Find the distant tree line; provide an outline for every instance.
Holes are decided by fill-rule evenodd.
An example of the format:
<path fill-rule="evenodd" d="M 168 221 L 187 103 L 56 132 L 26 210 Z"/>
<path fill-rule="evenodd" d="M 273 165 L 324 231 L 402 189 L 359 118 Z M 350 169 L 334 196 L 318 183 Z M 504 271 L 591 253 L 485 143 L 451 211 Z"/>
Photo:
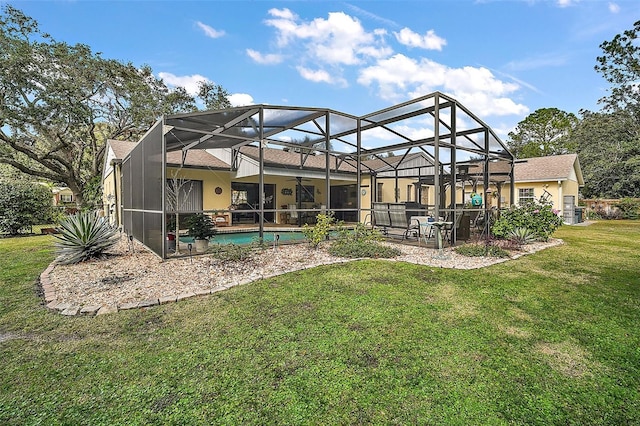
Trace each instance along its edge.
<path fill-rule="evenodd" d="M 640 44 L 637 37 L 640 32 L 640 20 L 630 29 L 601 44 L 602 56 L 597 57 L 595 69 L 611 84 L 609 95 L 599 100 L 603 108 L 597 112 L 581 109 L 579 118 L 572 114 L 553 108 L 538 109 L 520 122 L 514 131 L 509 134 L 508 145 L 517 158 L 535 157 L 571 153 L 578 153 L 585 181 L 582 195 L 586 198 L 611 198 L 640 197 L 640 91 L 637 84 L 640 79 Z"/>

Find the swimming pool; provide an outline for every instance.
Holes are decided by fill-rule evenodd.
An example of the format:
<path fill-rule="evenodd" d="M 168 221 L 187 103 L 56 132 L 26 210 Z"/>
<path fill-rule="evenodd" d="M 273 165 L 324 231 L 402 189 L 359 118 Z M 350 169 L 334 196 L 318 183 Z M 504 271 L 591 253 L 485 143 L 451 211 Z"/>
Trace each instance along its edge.
<path fill-rule="evenodd" d="M 230 244 L 245 245 L 253 242 L 257 242 L 259 238 L 259 232 L 254 231 L 252 232 L 220 233 L 215 235 L 210 241 L 210 244 Z M 272 232 L 263 232 L 263 239 L 265 243 L 273 243 L 277 237 L 278 242 L 297 241 L 302 241 L 306 238 L 303 233 L 294 231 Z M 193 237 L 180 237 L 180 242 L 185 244 L 194 242 Z"/>

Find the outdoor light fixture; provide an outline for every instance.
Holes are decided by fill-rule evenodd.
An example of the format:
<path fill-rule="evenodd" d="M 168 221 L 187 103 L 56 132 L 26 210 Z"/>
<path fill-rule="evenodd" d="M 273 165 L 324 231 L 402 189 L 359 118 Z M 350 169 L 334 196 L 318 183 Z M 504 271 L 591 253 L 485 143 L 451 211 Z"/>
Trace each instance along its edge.
<path fill-rule="evenodd" d="M 190 262 L 191 264 L 192 262 L 192 243 L 188 243 L 187 247 L 189 252 Z"/>

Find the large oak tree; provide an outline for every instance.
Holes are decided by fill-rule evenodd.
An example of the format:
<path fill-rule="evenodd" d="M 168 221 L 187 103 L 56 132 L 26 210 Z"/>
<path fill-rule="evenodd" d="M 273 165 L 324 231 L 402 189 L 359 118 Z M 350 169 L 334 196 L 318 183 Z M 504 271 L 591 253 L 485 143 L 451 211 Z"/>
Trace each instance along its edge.
<path fill-rule="evenodd" d="M 39 179 L 65 184 L 72 190 L 81 205 L 90 183 L 99 179 L 107 139 L 121 139 L 136 140 L 163 114 L 196 110 L 195 100 L 181 87 L 170 91 L 162 80 L 155 77 L 148 66 L 137 67 L 132 64 L 104 58 L 84 44 L 71 45 L 54 40 L 51 36 L 39 30 L 37 22 L 11 6 L 5 6 L 0 15 L 0 162 Z M 209 84 L 208 91 L 220 90 L 219 86 Z"/>

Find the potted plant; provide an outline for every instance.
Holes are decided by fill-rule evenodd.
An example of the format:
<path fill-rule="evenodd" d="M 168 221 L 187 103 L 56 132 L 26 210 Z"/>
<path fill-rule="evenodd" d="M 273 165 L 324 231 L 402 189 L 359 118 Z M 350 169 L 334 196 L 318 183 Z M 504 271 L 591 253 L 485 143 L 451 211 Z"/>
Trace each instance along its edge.
<path fill-rule="evenodd" d="M 188 223 L 188 227 L 189 235 L 195 239 L 195 244 L 196 252 L 202 253 L 207 251 L 209 239 L 216 234 L 215 224 L 209 216 L 199 213 L 189 218 Z"/>

